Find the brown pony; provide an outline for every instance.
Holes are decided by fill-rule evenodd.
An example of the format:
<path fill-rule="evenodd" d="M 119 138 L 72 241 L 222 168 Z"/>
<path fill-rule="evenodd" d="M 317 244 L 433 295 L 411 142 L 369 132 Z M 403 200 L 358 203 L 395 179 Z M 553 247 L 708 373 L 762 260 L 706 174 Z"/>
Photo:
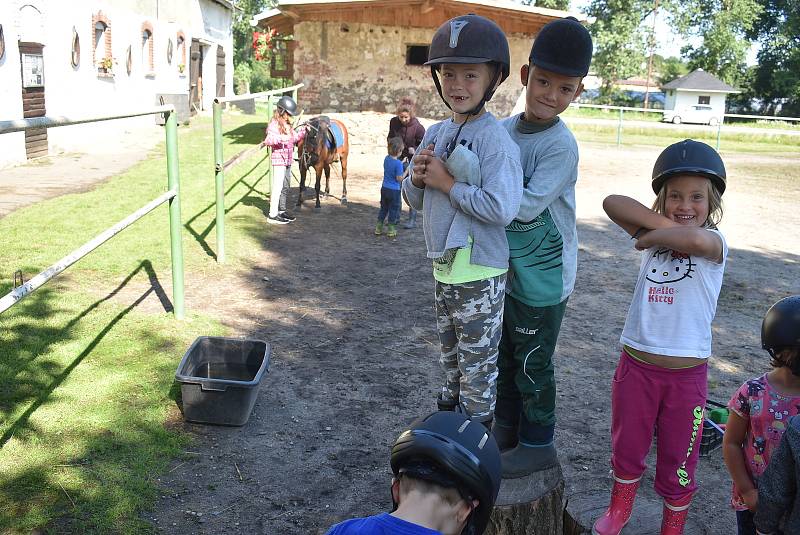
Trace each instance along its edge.
<path fill-rule="evenodd" d="M 347 177 L 347 162 L 349 151 L 349 136 L 346 128 L 340 121 L 322 116 L 310 119 L 307 124 L 307 133 L 305 137 L 298 145 L 300 180 L 300 192 L 297 200 L 296 207 L 301 205 L 306 184 L 306 175 L 309 168 L 314 168 L 316 179 L 315 187 L 316 197 L 316 209 L 320 209 L 320 183 L 323 170 L 326 178 L 325 195 L 330 195 L 330 165 L 336 161 L 340 161 L 343 186 L 341 203 L 346 205 L 347 201 L 346 181 Z M 331 129 L 331 122 L 340 129 L 343 139 L 342 144 L 336 144 Z"/>

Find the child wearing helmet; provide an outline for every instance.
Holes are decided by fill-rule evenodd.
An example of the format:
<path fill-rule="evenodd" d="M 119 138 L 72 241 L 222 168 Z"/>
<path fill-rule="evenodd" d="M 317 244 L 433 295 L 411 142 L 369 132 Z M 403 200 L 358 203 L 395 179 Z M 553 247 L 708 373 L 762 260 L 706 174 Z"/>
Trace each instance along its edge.
<path fill-rule="evenodd" d="M 800 403 L 800 296 L 791 296 L 778 301 L 767 312 L 762 323 L 761 339 L 763 348 L 770 354 L 772 370 L 760 376 L 746 381 L 731 398 L 728 404 L 730 412 L 723 440 L 723 456 L 733 482 L 731 505 L 736 511 L 739 535 L 755 535 L 758 524 L 754 524 L 754 516 L 761 508 L 761 478 L 768 466 L 775 461 L 773 454 L 778 448 L 789 418 L 799 413 Z M 775 524 L 767 522 L 767 532 L 773 532 L 781 515 L 774 515 Z"/>
<path fill-rule="evenodd" d="M 298 114 L 296 101 L 288 96 L 282 96 L 277 103 L 272 119 L 268 125 L 265 138 L 261 145 L 272 148 L 271 162 L 273 167 L 270 194 L 270 204 L 267 222 L 271 224 L 286 224 L 295 220 L 295 216 L 286 210 L 287 193 L 290 185 L 294 146 L 305 137 L 306 131 L 304 127 L 298 131 L 292 130 L 292 118 Z"/>
<path fill-rule="evenodd" d="M 374 534 L 381 535 L 481 535 L 487 527 L 500 487 L 500 453 L 494 438 L 481 424 L 471 421 L 462 413 L 438 411 L 413 422 L 396 440 L 391 451 L 391 466 L 393 474 L 391 491 L 394 507 L 392 512 L 343 522 L 332 527 L 326 535 Z"/>
<path fill-rule="evenodd" d="M 657 159 L 652 173 L 652 187 L 657 196 L 651 210 L 630 197 L 612 195 L 603 200 L 603 207 L 611 220 L 632 236 L 636 249 L 643 252 L 638 278 L 621 337 L 622 350 L 612 384 L 611 399 L 611 460 L 614 478 L 610 506 L 592 527 L 595 535 L 617 535 L 628 522 L 655 428 L 658 434 L 655 491 L 664 498 L 661 535 L 679 535 L 683 532 L 692 496 L 696 489 L 695 470 L 698 460 L 707 388 L 707 360 L 711 352 L 711 323 L 714 318 L 728 251 L 725 239 L 716 227 L 722 215 L 721 197 L 726 185 L 725 167 L 719 154 L 706 144 L 687 139 L 666 148 Z"/>
<path fill-rule="evenodd" d="M 553 356 L 568 299 L 573 290 L 576 276 L 578 246 L 575 205 L 575 189 L 578 173 L 578 145 L 573 135 L 559 116 L 583 90 L 582 79 L 588 74 L 593 48 L 590 33 L 576 19 L 570 17 L 548 23 L 538 33 L 532 45 L 528 63 L 520 68 L 520 78 L 526 92 L 525 113 L 504 119 L 502 123 L 520 149 L 524 188 L 520 209 L 506 231 L 511 253 L 498 362 L 497 401 L 493 431 L 503 454 L 503 478 L 521 477 L 558 463 L 554 441 L 556 391 Z"/>
<path fill-rule="evenodd" d="M 508 76 L 510 57 L 506 35 L 493 21 L 476 15 L 465 15 L 446 21 L 436 32 L 431 43 L 428 63 L 437 90 L 453 117 L 429 127 L 414 158 L 410 173 L 402 185 L 403 196 L 411 208 L 424 211 L 423 227 L 428 256 L 433 262 L 437 324 L 441 350 L 440 363 L 446 377 L 437 402 L 441 410 L 453 410 L 460 406 L 475 420 L 490 426 L 494 411 L 497 351 L 501 331 L 506 272 L 508 268 L 508 245 L 504 229 L 517 213 L 521 195 L 522 178 L 518 149 L 502 126 L 484 106 L 500 83 Z"/>

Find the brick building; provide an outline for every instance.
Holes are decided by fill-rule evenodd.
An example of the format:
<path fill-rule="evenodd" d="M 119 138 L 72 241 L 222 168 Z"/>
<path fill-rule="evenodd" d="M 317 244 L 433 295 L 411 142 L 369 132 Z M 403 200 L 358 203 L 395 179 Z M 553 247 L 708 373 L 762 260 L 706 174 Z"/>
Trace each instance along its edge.
<path fill-rule="evenodd" d="M 251 23 L 257 31 L 276 30 L 279 36 L 278 52 L 272 60 L 273 73 L 306 84 L 299 96 L 301 107 L 310 113 L 372 110 L 393 112 L 400 98 L 407 95 L 415 98 L 420 116 L 439 117 L 446 113 L 431 80 L 429 67 L 421 65 L 427 60 L 428 46 L 435 31 L 446 20 L 459 15 L 474 13 L 495 20 L 508 36 L 511 54 L 511 74 L 487 108 L 500 115 L 510 112 L 522 88 L 519 79 L 519 69 L 527 60 L 533 38 L 544 24 L 570 14 L 563 11 L 532 7 L 506 1 L 483 3 L 471 0 L 281 0 L 277 6 L 254 17 Z"/>

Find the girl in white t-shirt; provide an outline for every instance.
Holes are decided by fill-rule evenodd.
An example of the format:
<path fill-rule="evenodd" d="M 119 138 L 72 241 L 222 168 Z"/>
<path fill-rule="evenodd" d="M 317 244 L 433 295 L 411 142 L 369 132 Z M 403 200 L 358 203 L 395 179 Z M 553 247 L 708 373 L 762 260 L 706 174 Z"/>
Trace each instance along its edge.
<path fill-rule="evenodd" d="M 655 489 L 664 499 L 661 535 L 678 535 L 682 533 L 692 495 L 696 488 L 694 473 L 698 459 L 707 389 L 707 360 L 711 351 L 711 323 L 714 316 L 728 250 L 724 237 L 716 228 L 722 214 L 721 197 L 726 185 L 725 165 L 716 151 L 706 144 L 687 139 L 666 148 L 657 159 L 652 173 L 652 185 L 657 197 L 651 210 L 630 197 L 611 195 L 604 200 L 603 206 L 609 217 L 635 240 L 635 248 L 644 252 L 638 278 L 621 338 L 623 347 L 612 385 L 612 463 L 614 478 L 610 507 L 594 524 L 593 533 L 597 535 L 617 535 L 628 522 L 655 428 L 658 435 Z"/>

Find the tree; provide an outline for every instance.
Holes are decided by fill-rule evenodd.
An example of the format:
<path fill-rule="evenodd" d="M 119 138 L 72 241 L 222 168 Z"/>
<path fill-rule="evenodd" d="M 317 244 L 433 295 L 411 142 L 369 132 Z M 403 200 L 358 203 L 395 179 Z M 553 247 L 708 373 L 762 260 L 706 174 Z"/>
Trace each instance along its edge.
<path fill-rule="evenodd" d="M 652 11 L 655 3 L 651 0 L 593 0 L 587 9 L 587 15 L 596 19 L 589 28 L 594 41 L 593 69 L 602 80 L 601 93 L 601 100 L 608 100 L 613 93 L 614 83 L 618 80 L 641 74 L 647 53 L 648 31 L 642 23 Z"/>
<path fill-rule="evenodd" d="M 570 6 L 570 0 L 518 0 L 523 5 L 533 5 L 539 7 L 562 10 L 569 10 Z"/>
<path fill-rule="evenodd" d="M 700 68 L 713 73 L 728 84 L 735 86 L 741 81 L 746 70 L 746 56 L 751 44 L 747 36 L 753 27 L 762 10 L 759 0 L 699 0 L 676 4 L 673 13 L 674 24 L 682 34 L 702 37 L 702 43 L 697 46 L 688 44 L 681 49 L 682 55 L 688 59 L 691 71 Z"/>
<path fill-rule="evenodd" d="M 654 68 L 659 74 L 657 81 L 660 85 L 662 85 L 683 76 L 689 72 L 688 65 L 680 58 L 673 56 L 664 59 L 656 54 L 656 60 L 654 60 Z"/>
<path fill-rule="evenodd" d="M 767 113 L 774 113 L 779 104 L 783 104 L 781 111 L 784 115 L 800 116 L 800 3 L 796 0 L 758 0 L 762 8 L 759 16 L 749 33 L 750 37 L 759 40 L 761 46 L 758 56 L 758 64 L 753 75 L 753 83 L 752 87 L 754 95 L 764 100 L 767 105 Z"/>

